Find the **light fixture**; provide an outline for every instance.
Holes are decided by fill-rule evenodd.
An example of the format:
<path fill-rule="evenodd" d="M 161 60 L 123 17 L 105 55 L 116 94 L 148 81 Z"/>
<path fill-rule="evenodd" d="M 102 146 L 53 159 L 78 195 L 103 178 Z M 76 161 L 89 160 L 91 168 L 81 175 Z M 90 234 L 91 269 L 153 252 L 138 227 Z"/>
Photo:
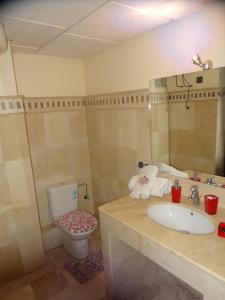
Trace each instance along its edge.
<path fill-rule="evenodd" d="M 4 53 L 8 48 L 8 42 L 4 27 L 4 25 L 0 23 L 0 54 Z"/>
<path fill-rule="evenodd" d="M 197 65 L 203 69 L 204 70 L 208 70 L 212 68 L 212 61 L 210 60 L 206 60 L 208 61 L 202 62 L 202 61 L 199 55 L 200 54 L 196 54 L 196 55 L 192 57 L 192 60 L 193 64 Z"/>

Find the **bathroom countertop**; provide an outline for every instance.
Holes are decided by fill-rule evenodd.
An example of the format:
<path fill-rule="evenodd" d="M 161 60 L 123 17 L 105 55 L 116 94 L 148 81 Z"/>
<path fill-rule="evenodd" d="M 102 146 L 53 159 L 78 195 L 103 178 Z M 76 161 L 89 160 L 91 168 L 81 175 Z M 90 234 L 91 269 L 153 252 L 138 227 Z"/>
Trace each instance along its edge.
<path fill-rule="evenodd" d="M 156 223 L 147 216 L 146 209 L 153 204 L 166 203 L 171 203 L 171 196 L 167 195 L 162 198 L 152 197 L 149 199 L 133 199 L 128 196 L 126 196 L 99 207 L 100 215 L 106 216 L 124 225 L 141 236 L 165 248 L 170 252 L 182 258 L 225 283 L 225 238 L 217 237 L 217 226 L 220 221 L 225 221 L 225 209 L 220 207 L 216 215 L 210 216 L 206 214 L 214 222 L 216 229 L 214 233 L 203 235 L 184 234 L 164 227 Z M 183 197 L 180 204 L 201 212 L 204 213 L 204 208 L 202 203 L 197 207 L 192 204 L 186 197 Z"/>

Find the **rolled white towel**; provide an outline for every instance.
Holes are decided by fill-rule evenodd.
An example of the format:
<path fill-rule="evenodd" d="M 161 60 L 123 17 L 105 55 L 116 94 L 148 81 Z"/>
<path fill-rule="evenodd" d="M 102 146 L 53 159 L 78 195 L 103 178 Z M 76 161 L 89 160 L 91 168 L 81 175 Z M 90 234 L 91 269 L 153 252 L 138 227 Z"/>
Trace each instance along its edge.
<path fill-rule="evenodd" d="M 158 171 L 161 172 L 167 173 L 167 174 L 179 177 L 188 178 L 189 178 L 188 174 L 185 172 L 180 171 L 173 167 L 166 164 L 162 162 L 158 162 L 160 163 L 156 163 L 157 168 L 158 166 Z"/>
<path fill-rule="evenodd" d="M 169 180 L 164 178 L 156 177 L 153 183 L 153 185 L 150 194 L 153 196 L 161 197 L 165 194 L 167 194 L 171 192 L 172 182 Z"/>
<path fill-rule="evenodd" d="M 147 166 L 143 167 L 141 172 L 139 173 L 142 174 L 146 174 L 149 178 L 149 180 L 152 180 L 156 178 L 158 171 L 158 167 L 154 165 L 145 165 Z"/>
<path fill-rule="evenodd" d="M 137 175 L 133 175 L 135 176 L 132 176 L 128 184 L 128 187 L 131 192 L 134 188 L 136 184 L 138 176 L 137 178 Z"/>
<path fill-rule="evenodd" d="M 134 198 L 142 198 L 146 199 L 149 198 L 153 184 L 154 180 L 156 177 L 158 170 L 157 166 L 149 165 L 143 168 L 144 170 L 141 174 L 137 175 L 137 180 L 134 187 L 132 192 L 130 194 L 131 197 Z"/>

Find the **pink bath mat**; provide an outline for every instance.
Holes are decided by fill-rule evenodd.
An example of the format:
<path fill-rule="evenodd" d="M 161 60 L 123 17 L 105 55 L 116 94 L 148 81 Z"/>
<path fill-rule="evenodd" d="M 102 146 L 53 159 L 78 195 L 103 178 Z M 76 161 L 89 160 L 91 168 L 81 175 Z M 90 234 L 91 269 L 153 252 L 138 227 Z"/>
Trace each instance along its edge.
<path fill-rule="evenodd" d="M 100 272 L 104 270 L 103 264 L 103 260 L 102 253 L 100 248 L 96 248 L 91 251 L 90 255 L 86 258 L 81 260 L 77 260 L 75 259 L 72 261 L 68 262 L 65 264 L 65 268 L 79 283 L 83 284 L 85 283 L 94 277 Z"/>

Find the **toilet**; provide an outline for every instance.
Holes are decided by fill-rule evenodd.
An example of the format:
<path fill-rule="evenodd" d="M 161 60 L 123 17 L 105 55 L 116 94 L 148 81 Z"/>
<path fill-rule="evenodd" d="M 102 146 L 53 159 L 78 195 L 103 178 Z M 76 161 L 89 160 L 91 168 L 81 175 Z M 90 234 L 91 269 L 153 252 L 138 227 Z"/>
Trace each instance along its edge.
<path fill-rule="evenodd" d="M 57 228 L 61 230 L 63 239 L 63 245 L 66 250 L 69 254 L 75 258 L 81 259 L 87 257 L 90 251 L 89 242 L 89 237 L 92 232 L 96 229 L 98 225 L 98 221 L 95 216 L 83 209 L 78 209 L 78 183 L 67 184 L 55 185 L 48 187 L 48 200 L 50 212 L 53 221 Z"/>

